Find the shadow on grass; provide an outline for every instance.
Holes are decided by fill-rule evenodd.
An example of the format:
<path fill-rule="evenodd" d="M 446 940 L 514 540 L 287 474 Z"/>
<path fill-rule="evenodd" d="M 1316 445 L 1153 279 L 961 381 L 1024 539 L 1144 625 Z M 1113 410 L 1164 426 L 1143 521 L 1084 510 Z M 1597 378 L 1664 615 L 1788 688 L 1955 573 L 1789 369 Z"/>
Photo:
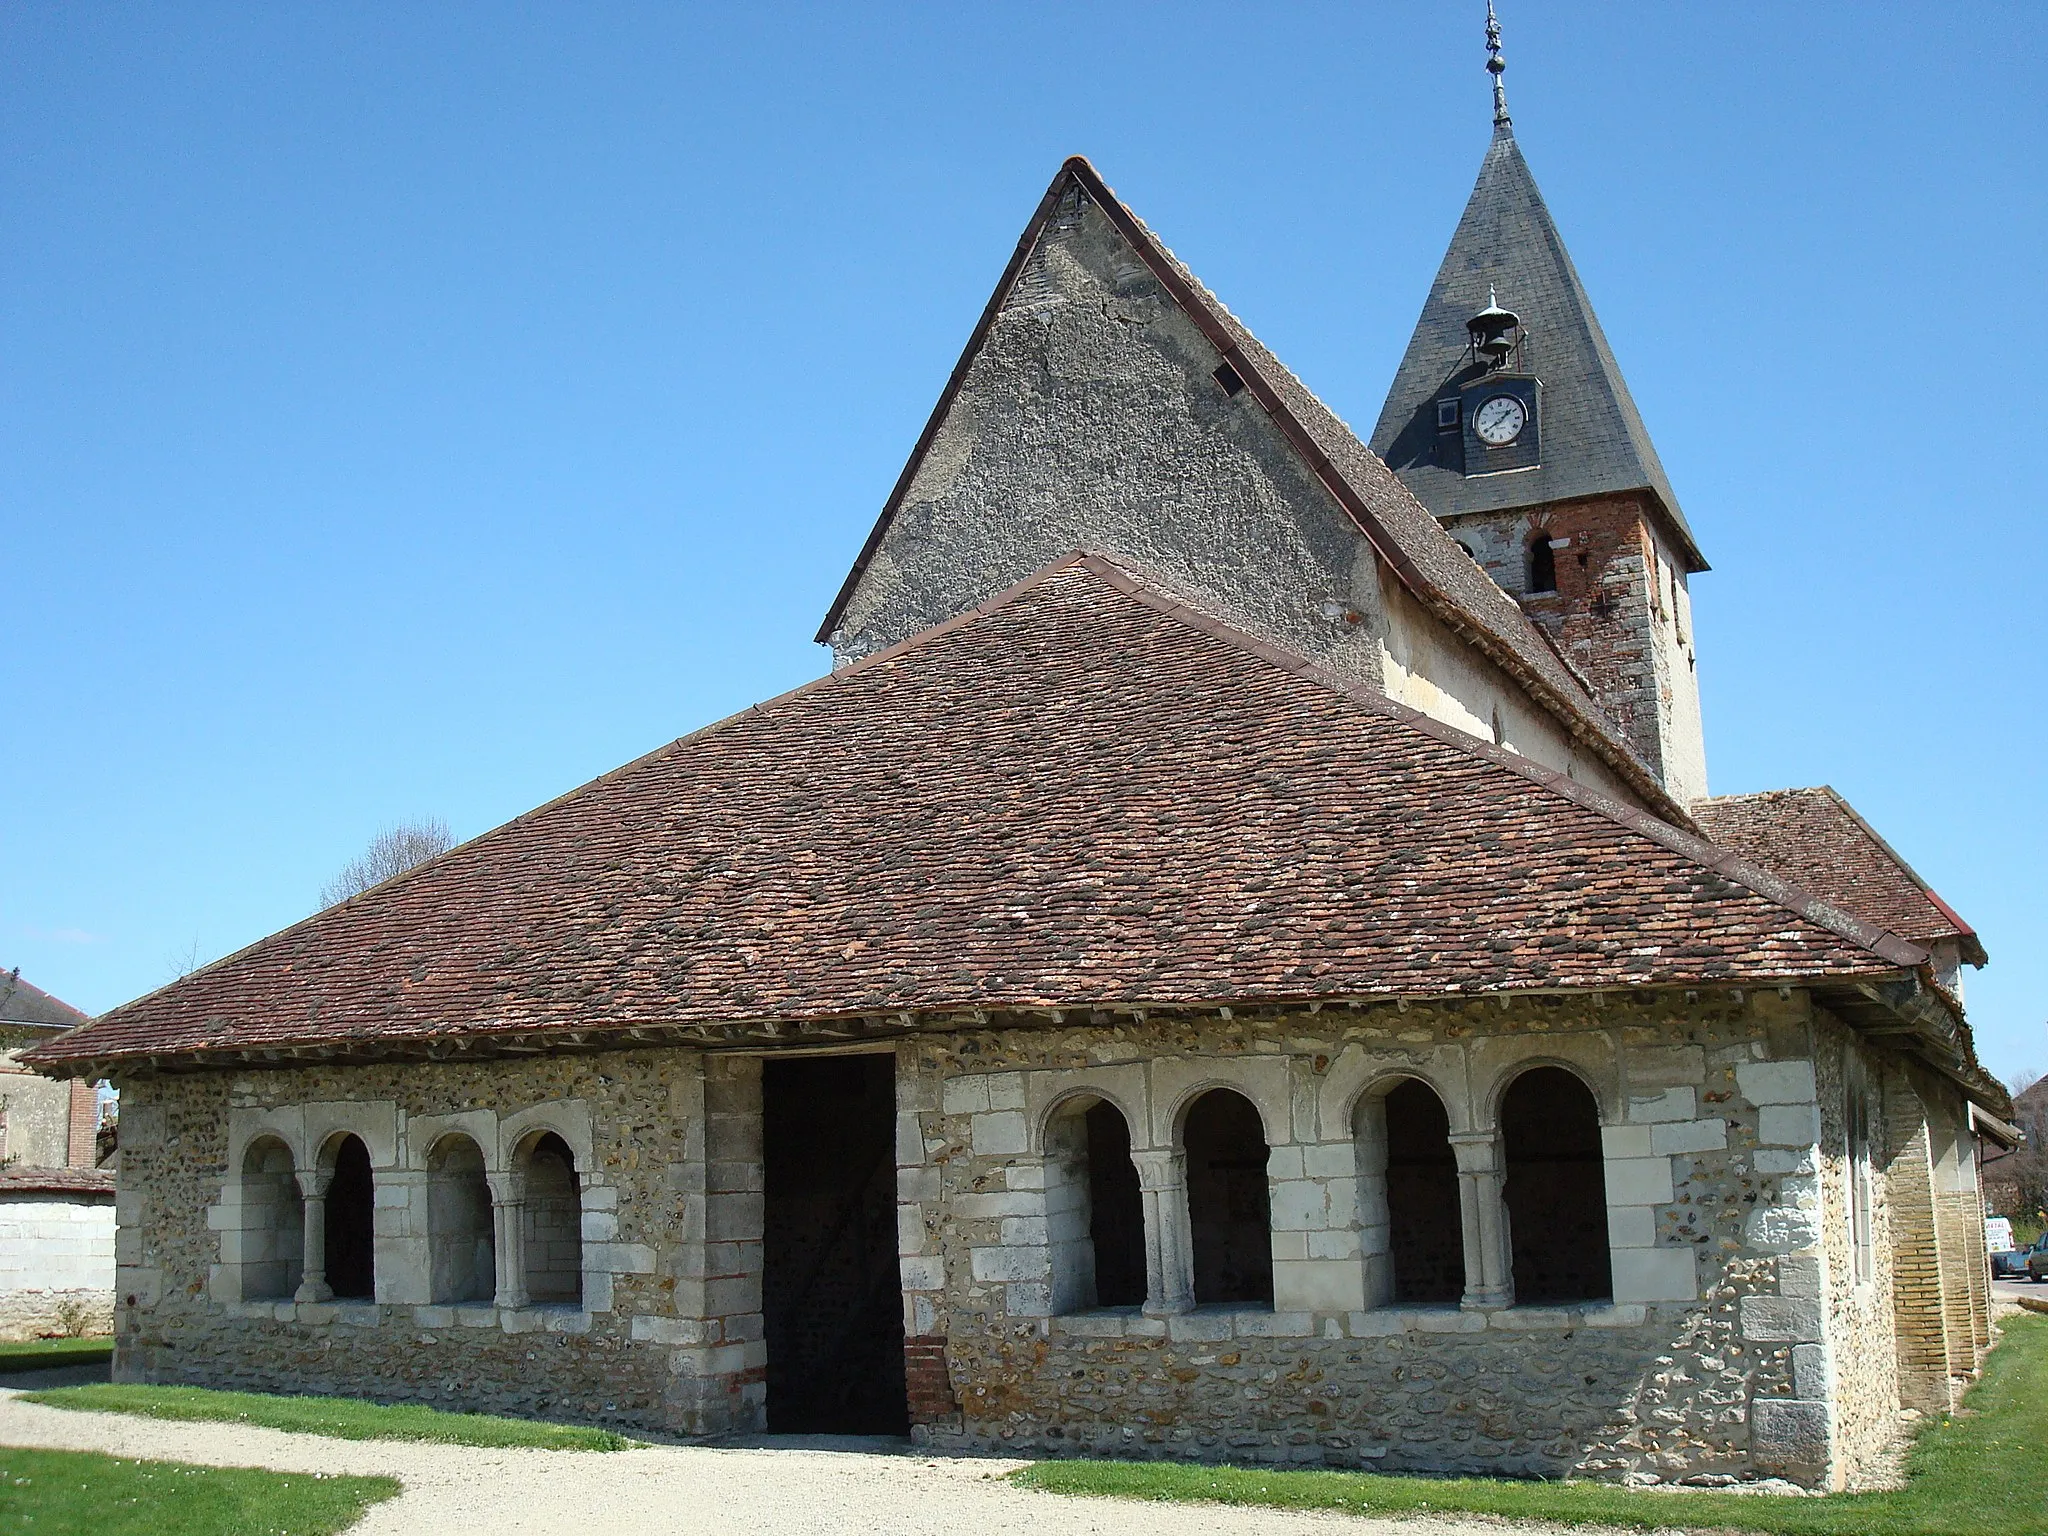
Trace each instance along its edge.
<path fill-rule="evenodd" d="M 355 1399 L 225 1392 L 192 1387 L 115 1384 L 96 1384 L 23 1393 L 22 1400 L 70 1410 L 121 1413 L 168 1420 L 232 1422 L 348 1440 L 394 1440 L 488 1447 L 515 1447 L 589 1451 L 617 1451 L 635 1447 L 640 1443 L 610 1430 L 474 1414 L 451 1413 L 419 1405 L 383 1405 Z"/>
<path fill-rule="evenodd" d="M 1162 1463 L 1046 1462 L 1011 1474 L 1022 1485 L 1057 1493 L 1339 1511 L 1362 1515 L 1471 1513 L 1628 1529 L 1718 1529 L 1795 1536 L 2034 1536 L 2048 1532 L 2048 1318 L 2011 1319 L 1963 1413 L 1929 1425 L 1909 1453 L 1906 1486 L 1890 1492 L 1799 1497 L 1693 1491 L 1639 1492 L 1599 1483 L 1448 1479 Z"/>
<path fill-rule="evenodd" d="M 113 1340 L 107 1337 L 89 1338 L 68 1337 L 0 1344 L 0 1374 L 109 1362 L 112 1356 Z"/>

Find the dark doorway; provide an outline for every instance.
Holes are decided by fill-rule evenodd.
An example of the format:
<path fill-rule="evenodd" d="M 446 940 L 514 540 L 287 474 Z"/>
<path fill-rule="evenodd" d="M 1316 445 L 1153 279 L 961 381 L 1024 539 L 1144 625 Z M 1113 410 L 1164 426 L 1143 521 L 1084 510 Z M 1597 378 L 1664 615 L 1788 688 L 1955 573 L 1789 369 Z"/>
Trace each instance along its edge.
<path fill-rule="evenodd" d="M 773 1433 L 906 1434 L 908 1425 L 895 1200 L 893 1055 L 866 1054 L 766 1062 L 762 1082 L 765 1189 L 763 1307 L 767 1353 L 767 1425 Z"/>
<path fill-rule="evenodd" d="M 1502 1101 L 1500 1120 L 1504 1154 L 1515 1300 L 1522 1304 L 1609 1299 L 1612 1288 L 1599 1114 L 1593 1095 L 1577 1077 L 1560 1068 L 1540 1066 L 1517 1077 Z"/>
<path fill-rule="evenodd" d="M 1105 1101 L 1097 1101 L 1085 1115 L 1090 1203 L 1090 1235 L 1093 1242 L 1098 1306 L 1109 1307 L 1142 1305 L 1146 1289 L 1142 1200 L 1136 1169 L 1131 1159 L 1128 1127 L 1120 1110 Z"/>
<path fill-rule="evenodd" d="M 335 1297 L 343 1299 L 370 1299 L 374 1297 L 374 1185 L 369 1155 L 361 1139 L 351 1134 L 343 1139 L 336 1153 L 333 1176 L 325 1203 L 326 1279 Z"/>
<path fill-rule="evenodd" d="M 1427 1304 L 1459 1302 L 1464 1288 L 1462 1225 L 1457 1171 L 1445 1108 L 1433 1090 L 1421 1081 L 1409 1078 L 1386 1095 L 1387 1193 L 1395 1302 Z"/>
<path fill-rule="evenodd" d="M 1273 1298 L 1268 1171 L 1269 1151 L 1257 1108 L 1244 1096 L 1225 1088 L 1204 1093 L 1188 1111 L 1183 1132 L 1192 1251 L 1196 1303 L 1271 1307 Z"/>

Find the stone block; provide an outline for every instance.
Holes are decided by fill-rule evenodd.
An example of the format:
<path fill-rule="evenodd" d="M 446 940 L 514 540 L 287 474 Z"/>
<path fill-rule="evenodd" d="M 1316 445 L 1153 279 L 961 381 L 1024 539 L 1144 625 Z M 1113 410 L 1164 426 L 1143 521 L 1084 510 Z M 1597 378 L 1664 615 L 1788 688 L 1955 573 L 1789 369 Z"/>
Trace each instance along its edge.
<path fill-rule="evenodd" d="M 920 1118 L 916 1113 L 899 1113 L 895 1118 L 895 1160 L 900 1169 L 916 1167 L 925 1162 L 924 1138 Z"/>
<path fill-rule="evenodd" d="M 1235 1314 L 1224 1311 L 1198 1311 L 1177 1315 L 1166 1319 L 1168 1337 L 1175 1342 L 1224 1342 L 1234 1337 Z"/>
<path fill-rule="evenodd" d="M 1831 1452 L 1831 1416 L 1826 1402 L 1775 1398 L 1757 1398 L 1750 1406 L 1750 1453 L 1761 1470 L 1811 1475 L 1828 1465 Z"/>
<path fill-rule="evenodd" d="M 1697 1090 L 1690 1086 L 1675 1086 L 1654 1095 L 1634 1095 L 1630 1097 L 1627 1117 L 1630 1122 L 1651 1123 L 1692 1120 L 1697 1118 Z"/>
<path fill-rule="evenodd" d="M 1816 1298 L 1821 1295 L 1820 1257 L 1816 1254 L 1788 1255 L 1778 1261 L 1778 1291 L 1781 1296 Z"/>
<path fill-rule="evenodd" d="M 1818 1343 L 1797 1344 L 1791 1351 L 1794 1387 L 1795 1398 L 1825 1401 L 1830 1397 L 1826 1347 Z"/>
<path fill-rule="evenodd" d="M 1607 1200 L 1611 1205 L 1626 1206 L 1654 1205 L 1670 1201 L 1674 1197 L 1669 1158 L 1653 1157 L 1646 1158 L 1608 1159 L 1605 1165 Z"/>
<path fill-rule="evenodd" d="M 1346 1316 L 1346 1331 L 1352 1337 L 1385 1337 L 1408 1332 L 1410 1314 L 1401 1310 L 1382 1308 L 1380 1309 L 1354 1311 Z"/>
<path fill-rule="evenodd" d="M 896 1210 L 896 1219 L 898 1230 L 899 1255 L 916 1255 L 923 1253 L 926 1237 L 922 1208 L 916 1205 L 899 1204 Z"/>
<path fill-rule="evenodd" d="M 1488 1326 L 1488 1318 L 1485 1312 L 1446 1308 L 1417 1308 L 1406 1313 L 1409 1326 L 1416 1332 L 1440 1334 L 1460 1334 L 1485 1332 Z"/>
<path fill-rule="evenodd" d="M 765 1209 L 764 1197 L 757 1193 L 729 1193 L 719 1195 L 707 1201 L 705 1215 L 705 1236 L 708 1241 L 757 1241 L 763 1236 Z"/>
<path fill-rule="evenodd" d="M 1235 1314 L 1234 1336 L 1248 1338 L 1292 1338 L 1311 1337 L 1316 1333 L 1314 1316 L 1308 1311 L 1277 1310 L 1272 1312 L 1247 1311 Z"/>
<path fill-rule="evenodd" d="M 1051 1316 L 1052 1300 L 1050 1285 L 1039 1282 L 1009 1284 L 1005 1289 L 1005 1310 L 1009 1316 L 1023 1318 L 1041 1318 Z"/>
<path fill-rule="evenodd" d="M 430 1330 L 444 1330 L 454 1327 L 454 1314 L 452 1308 L 444 1305 L 415 1306 L 412 1310 L 413 1321 L 417 1327 Z"/>
<path fill-rule="evenodd" d="M 1123 1336 L 1128 1318 L 1122 1313 L 1103 1311 L 1090 1311 L 1058 1317 L 1053 1321 L 1054 1333 L 1077 1337 L 1111 1338 Z"/>
<path fill-rule="evenodd" d="M 974 1279 L 982 1281 L 1016 1282 L 1044 1280 L 1050 1273 L 1050 1252 L 1045 1247 L 976 1247 L 971 1249 L 971 1272 Z"/>
<path fill-rule="evenodd" d="M 1001 1223 L 1001 1242 L 1007 1246 L 1045 1245 L 1049 1242 L 1048 1219 L 1043 1216 L 1019 1216 L 1004 1218 Z"/>
<path fill-rule="evenodd" d="M 942 1255 L 926 1256 L 905 1256 L 899 1258 L 902 1288 L 908 1291 L 942 1291 L 945 1286 L 944 1261 Z"/>
<path fill-rule="evenodd" d="M 473 1329 L 496 1329 L 499 1325 L 499 1311 L 495 1306 L 484 1304 L 462 1304 L 453 1308 L 455 1327 Z"/>
<path fill-rule="evenodd" d="M 896 1193 L 898 1200 L 914 1202 L 939 1199 L 942 1195 L 942 1171 L 936 1167 L 916 1166 L 898 1168 Z"/>
<path fill-rule="evenodd" d="M 952 1214 L 959 1219 L 968 1220 L 1011 1217 L 1043 1214 L 1045 1207 L 1043 1194 L 1035 1192 L 1000 1191 L 957 1195 L 951 1202 Z"/>
<path fill-rule="evenodd" d="M 1046 1171 L 1043 1165 L 1035 1162 L 1029 1163 L 1020 1162 L 1009 1166 L 1005 1171 L 1005 1179 L 1008 1189 L 1015 1191 L 1040 1191 L 1047 1187 Z"/>
<path fill-rule="evenodd" d="M 545 1326 L 548 1332 L 572 1335 L 582 1335 L 590 1332 L 592 1320 L 589 1310 L 566 1307 L 548 1308 L 544 1315 Z M 609 1311 L 609 1300 L 605 1309 Z"/>
<path fill-rule="evenodd" d="M 1778 1205 L 1753 1208 L 1745 1224 L 1745 1237 L 1750 1246 L 1765 1251 L 1794 1251 L 1813 1247 L 1820 1239 L 1818 1212 Z"/>
<path fill-rule="evenodd" d="M 1614 1206 L 1610 1205 L 1607 1210 L 1610 1248 L 1643 1248 L 1655 1246 L 1657 1241 L 1657 1219 L 1655 1206 Z"/>
<path fill-rule="evenodd" d="M 1024 1078 L 1021 1072 L 1011 1071 L 988 1074 L 986 1080 L 989 1108 L 993 1110 L 1023 1110 L 1026 1105 L 1026 1098 Z"/>
<path fill-rule="evenodd" d="M 616 1237 L 618 1230 L 618 1220 L 615 1212 L 584 1209 L 581 1215 L 580 1226 L 582 1239 L 586 1242 L 607 1242 Z"/>
<path fill-rule="evenodd" d="M 1695 1121 L 1660 1124 L 1652 1129 L 1652 1150 L 1659 1155 L 1686 1154 L 1726 1149 L 1727 1143 L 1727 1124 L 1721 1119 L 1704 1119 Z"/>
<path fill-rule="evenodd" d="M 1817 1299 L 1759 1295 L 1742 1297 L 1739 1306 L 1740 1328 L 1743 1336 L 1753 1342 L 1766 1343 L 1818 1341 L 1822 1336 L 1821 1306 Z"/>
<path fill-rule="evenodd" d="M 704 1281 L 704 1316 L 715 1317 L 756 1312 L 761 1306 L 761 1287 L 758 1279 L 751 1277 L 729 1277 Z"/>
<path fill-rule="evenodd" d="M 974 1115 L 970 1121 L 973 1149 L 979 1156 L 1009 1156 L 1021 1154 L 1027 1149 L 1027 1122 L 1024 1114 L 1017 1111 L 1002 1111 Z"/>
<path fill-rule="evenodd" d="M 1517 1306 L 1486 1314 L 1489 1328 L 1498 1331 L 1519 1332 L 1562 1331 L 1573 1326 L 1576 1320 L 1569 1309 Z"/>
<path fill-rule="evenodd" d="M 586 1211 L 604 1211 L 615 1210 L 619 1203 L 619 1192 L 615 1187 L 602 1185 L 591 1185 L 583 1190 L 581 1196 L 581 1206 Z"/>
<path fill-rule="evenodd" d="M 1601 1132 L 1603 1155 L 1608 1158 L 1624 1158 L 1647 1157 L 1652 1153 L 1651 1128 L 1647 1126 L 1611 1125 L 1602 1127 Z"/>
<path fill-rule="evenodd" d="M 1277 1181 L 1298 1180 L 1304 1177 L 1304 1160 L 1302 1148 L 1296 1144 L 1270 1147 L 1267 1168 L 1268 1178 Z"/>
<path fill-rule="evenodd" d="M 1803 1175 L 1812 1174 L 1815 1170 L 1811 1144 L 1794 1149 L 1760 1147 L 1754 1155 L 1754 1167 L 1759 1174 L 1774 1175 L 1797 1174 Z"/>
<path fill-rule="evenodd" d="M 1698 1298 L 1697 1268 L 1693 1248 L 1653 1248 L 1617 1249 L 1611 1255 L 1614 1302 L 1632 1302 L 1692 1301 Z"/>
<path fill-rule="evenodd" d="M 1589 1328 L 1625 1328 L 1641 1326 L 1647 1318 L 1647 1307 L 1640 1303 L 1615 1303 L 1610 1305 L 1589 1307 L 1581 1314 L 1583 1325 Z"/>
<path fill-rule="evenodd" d="M 704 1341 L 705 1324 L 697 1319 L 639 1315 L 631 1319 L 631 1337 L 636 1341 L 651 1342 L 667 1346 L 699 1345 Z"/>
<path fill-rule="evenodd" d="M 1296 1178 L 1274 1183 L 1271 1187 L 1271 1224 L 1275 1230 L 1301 1230 L 1322 1228 L 1328 1225 L 1328 1202 L 1325 1187 L 1318 1181 Z"/>
<path fill-rule="evenodd" d="M 1632 1088 L 1660 1088 L 1684 1085 L 1702 1085 L 1705 1080 L 1705 1062 L 1703 1048 L 1697 1045 L 1670 1045 L 1666 1046 L 1637 1046 L 1627 1056 L 1628 1079 Z"/>
<path fill-rule="evenodd" d="M 1319 1260 L 1355 1260 L 1361 1256 L 1362 1248 L 1359 1232 L 1352 1229 L 1332 1229 L 1299 1234 L 1306 1238 L 1306 1257 Z"/>
<path fill-rule="evenodd" d="M 1364 1270 L 1356 1260 L 1276 1261 L 1273 1267 L 1275 1311 L 1307 1313 L 1342 1314 L 1365 1309 Z"/>
<path fill-rule="evenodd" d="M 1759 1144 L 1767 1146 L 1807 1147 L 1817 1143 L 1819 1131 L 1818 1108 L 1811 1103 L 1802 1105 L 1780 1105 L 1764 1107 L 1759 1112 Z"/>
<path fill-rule="evenodd" d="M 941 1105 L 943 1112 L 949 1115 L 979 1114 L 990 1110 L 989 1080 L 985 1074 L 950 1078 L 943 1083 L 941 1091 Z"/>
<path fill-rule="evenodd" d="M 1352 1141 L 1308 1144 L 1300 1149 L 1305 1176 L 1316 1178 L 1354 1178 L 1358 1171 L 1358 1153 Z"/>
<path fill-rule="evenodd" d="M 1756 1106 L 1812 1103 L 1816 1097 L 1814 1066 L 1809 1060 L 1741 1063 L 1736 1068 L 1738 1089 L 1745 1099 Z"/>
<path fill-rule="evenodd" d="M 513 1309 L 501 1309 L 499 1321 L 501 1330 L 509 1336 L 541 1331 L 545 1328 L 545 1315 L 529 1308 Z"/>

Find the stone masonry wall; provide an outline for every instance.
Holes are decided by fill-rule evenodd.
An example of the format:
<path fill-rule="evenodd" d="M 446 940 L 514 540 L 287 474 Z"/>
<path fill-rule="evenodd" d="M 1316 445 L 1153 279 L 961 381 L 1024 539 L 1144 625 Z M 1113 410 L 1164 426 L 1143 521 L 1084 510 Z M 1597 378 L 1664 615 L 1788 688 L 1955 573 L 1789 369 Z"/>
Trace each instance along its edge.
<path fill-rule="evenodd" d="M 906 1328 L 914 1350 L 945 1340 L 955 1410 L 930 1414 L 916 1431 L 926 1442 L 1006 1451 L 1242 1459 L 1656 1480 L 1720 1480 L 1779 1473 L 1817 1484 L 1843 1477 L 1825 1399 L 1830 1341 L 1823 1320 L 1815 1033 L 1805 996 L 1722 992 L 1570 1003 L 1531 1001 L 1323 1012 L 1282 1022 L 1139 1023 L 921 1037 L 907 1054 L 899 1148 Z M 1444 1099 L 1467 1188 L 1500 1188 L 1487 1148 L 1499 1093 L 1523 1066 L 1550 1063 L 1575 1071 L 1600 1100 L 1615 1288 L 1612 1303 L 1569 1307 L 1475 1305 L 1436 1307 L 1366 1307 L 1365 1263 L 1384 1234 L 1361 1220 L 1353 1106 L 1391 1076 L 1421 1076 Z M 1276 1304 L 1270 1309 L 1200 1307 L 1164 1316 L 1126 1308 L 1053 1315 L 1055 1252 L 1045 1233 L 1044 1120 L 1075 1094 L 1110 1100 L 1125 1114 L 1146 1195 L 1153 1268 L 1172 1261 L 1150 1225 L 1168 1190 L 1179 1115 L 1200 1089 L 1233 1086 L 1258 1104 L 1269 1138 Z"/>
<path fill-rule="evenodd" d="M 707 1272 L 707 1252 L 743 1271 L 744 1258 L 706 1245 L 730 1204 L 720 1169 L 705 1162 L 706 1072 L 696 1052 L 648 1051 L 466 1065 L 390 1065 L 143 1077 L 124 1082 L 123 1149 L 119 1189 L 117 1378 L 295 1392 L 339 1392 L 448 1407 L 702 1432 L 750 1426 L 747 1372 L 762 1365 L 757 1301 L 720 1317 L 722 1275 Z M 425 1194 L 418 1181 L 430 1140 L 452 1125 L 477 1136 L 498 1179 L 506 1144 L 540 1124 L 562 1131 L 576 1150 L 582 1193 L 583 1302 L 573 1306 L 438 1305 L 422 1292 Z M 331 1302 L 237 1299 L 238 1208 L 230 1172 L 241 1146 L 261 1134 L 293 1139 L 302 1164 L 337 1127 L 366 1135 L 377 1180 L 377 1301 Z M 712 1126 L 734 1063 L 712 1072 Z M 742 1154 L 742 1178 L 758 1183 L 758 1161 Z"/>

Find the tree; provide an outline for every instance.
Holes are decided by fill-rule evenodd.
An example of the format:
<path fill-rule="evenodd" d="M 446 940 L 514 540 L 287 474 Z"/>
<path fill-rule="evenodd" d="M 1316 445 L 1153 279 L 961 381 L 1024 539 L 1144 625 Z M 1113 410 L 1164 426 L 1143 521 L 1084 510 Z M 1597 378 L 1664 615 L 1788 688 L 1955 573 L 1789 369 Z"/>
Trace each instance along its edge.
<path fill-rule="evenodd" d="M 377 834 L 363 855 L 347 864 L 332 882 L 323 888 L 320 898 L 322 908 L 336 905 L 453 848 L 454 840 L 446 822 L 438 817 L 391 826 Z"/>

